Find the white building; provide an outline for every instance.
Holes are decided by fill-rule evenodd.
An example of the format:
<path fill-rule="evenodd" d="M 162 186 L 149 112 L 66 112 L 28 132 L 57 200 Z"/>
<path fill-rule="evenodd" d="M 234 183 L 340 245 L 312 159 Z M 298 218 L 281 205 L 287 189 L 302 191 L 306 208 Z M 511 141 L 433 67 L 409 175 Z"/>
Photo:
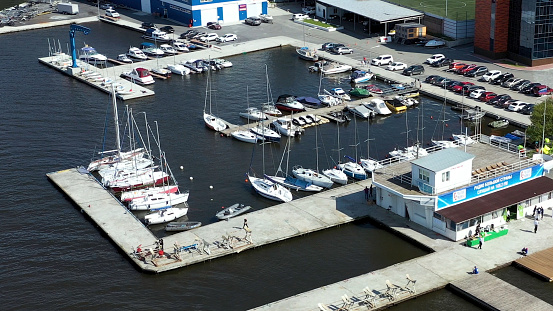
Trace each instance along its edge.
<path fill-rule="evenodd" d="M 402 162 L 388 166 L 373 173 L 373 184 L 376 189 L 376 204 L 456 241 L 463 239 L 474 234 L 477 224 L 482 228 L 498 228 L 506 224 L 508 215 L 512 219 L 531 215 L 535 206 L 542 206 L 546 209 L 553 206 L 553 180 L 544 176 L 544 161 L 539 158 L 529 159 L 522 157 L 518 154 L 485 143 L 478 143 L 466 146 L 466 152 L 459 148 L 450 148 L 438 151 L 410 162 Z"/>

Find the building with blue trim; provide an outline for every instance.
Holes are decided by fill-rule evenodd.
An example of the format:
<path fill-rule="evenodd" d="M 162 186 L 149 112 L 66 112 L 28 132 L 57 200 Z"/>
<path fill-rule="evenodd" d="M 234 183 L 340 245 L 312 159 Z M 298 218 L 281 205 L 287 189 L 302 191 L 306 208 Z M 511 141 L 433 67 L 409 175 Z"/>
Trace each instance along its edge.
<path fill-rule="evenodd" d="M 505 227 L 509 220 L 523 218 L 533 213 L 535 207 L 541 206 L 546 210 L 553 205 L 553 179 L 544 176 L 544 172 L 550 170 L 553 163 L 550 156 L 536 155 L 531 159 L 513 145 L 495 142 L 485 135 L 481 135 L 481 142 L 459 147 L 440 150 L 412 161 L 395 163 L 376 170 L 372 177 L 373 185 L 376 189 L 376 204 L 455 241 L 461 240 L 474 235 L 477 231 L 477 227 L 484 229 Z"/>
<path fill-rule="evenodd" d="M 127 7 L 173 20 L 182 23 L 191 27 L 204 26 L 209 22 L 213 22 L 217 21 L 222 24 L 229 23 L 235 23 L 244 20 L 248 17 L 267 13 L 268 4 L 267 0 L 139 0 L 113 0 L 114 3 L 127 6 Z"/>

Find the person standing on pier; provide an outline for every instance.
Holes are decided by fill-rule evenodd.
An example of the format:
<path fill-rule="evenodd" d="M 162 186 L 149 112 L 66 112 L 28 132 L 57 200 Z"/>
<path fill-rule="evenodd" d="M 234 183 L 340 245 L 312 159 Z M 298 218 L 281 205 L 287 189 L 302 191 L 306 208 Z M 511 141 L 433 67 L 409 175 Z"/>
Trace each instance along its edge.
<path fill-rule="evenodd" d="M 366 186 L 364 190 L 365 196 L 365 200 L 368 201 L 369 199 L 369 188 Z"/>
<path fill-rule="evenodd" d="M 371 183 L 369 190 L 369 194 L 372 199 L 373 196 L 373 187 Z"/>
<path fill-rule="evenodd" d="M 537 216 L 534 221 L 534 227 L 535 225 L 534 232 L 535 233 L 537 233 L 539 223 L 538 218 Z"/>
<path fill-rule="evenodd" d="M 539 210 L 540 220 L 543 220 L 544 211 L 543 207 L 539 207 Z"/>
<path fill-rule="evenodd" d="M 482 249 L 482 244 L 483 246 L 484 239 L 483 235 L 480 235 L 479 240 L 479 244 L 478 249 Z"/>

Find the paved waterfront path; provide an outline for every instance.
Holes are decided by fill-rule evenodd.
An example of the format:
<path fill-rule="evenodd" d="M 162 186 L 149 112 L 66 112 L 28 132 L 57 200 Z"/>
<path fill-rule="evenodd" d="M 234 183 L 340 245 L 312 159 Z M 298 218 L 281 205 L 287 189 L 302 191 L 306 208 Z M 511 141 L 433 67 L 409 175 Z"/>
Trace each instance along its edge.
<path fill-rule="evenodd" d="M 378 294 L 386 292 L 386 279 L 394 284 L 402 286 L 407 285 L 406 274 L 416 281 L 416 295 L 412 295 L 401 291 L 395 302 L 383 298 L 377 299 L 377 306 L 381 307 L 428 292 L 442 288 L 452 282 L 470 279 L 466 282 L 476 282 L 476 275 L 470 274 L 474 266 L 479 267 L 481 273 L 507 265 L 520 257 L 518 251 L 524 247 L 528 247 L 531 252 L 542 250 L 553 246 L 553 242 L 549 237 L 553 235 L 553 221 L 548 213 L 540 224 L 540 234 L 533 234 L 533 224 L 530 218 L 516 221 L 512 221 L 508 224 L 509 232 L 506 236 L 485 242 L 481 250 L 464 246 L 462 242 L 451 241 L 432 231 L 402 217 L 396 215 L 382 208 L 376 207 L 369 209 L 369 218 L 382 223 L 392 231 L 433 250 L 430 254 L 352 278 L 348 279 L 258 307 L 252 310 L 318 310 L 319 303 L 338 308 L 343 305 L 341 298 L 345 293 L 351 298 L 359 300 L 365 297 L 363 290 L 367 286 L 374 292 Z M 350 310 L 366 310 L 366 306 L 360 306 L 356 303 Z M 388 247 L 385 245 L 379 245 L 377 241 L 367 241 L 367 243 L 374 243 L 375 247 Z M 552 310 L 553 306 L 547 305 Z"/>
<path fill-rule="evenodd" d="M 245 232 L 242 228 L 243 216 L 211 224 L 189 231 L 170 235 L 164 238 L 164 249 L 170 255 L 155 259 L 146 255 L 143 261 L 132 253 L 138 245 L 142 245 L 142 249 L 153 248 L 157 239 L 147 228 L 114 197 L 101 186 L 91 174 L 80 174 L 76 168 L 46 174 L 50 179 L 79 206 L 138 267 L 144 271 L 159 273 L 231 254 L 238 253 L 247 249 L 260 246 L 343 224 L 366 217 L 372 207 L 364 199 L 363 189 L 370 181 L 349 184 L 285 203 L 266 208 L 246 214 L 249 227 L 252 231 L 251 241 L 245 240 Z M 177 258 L 173 252 L 175 242 L 180 248 L 196 244 L 198 249 L 191 248 L 183 252 Z M 204 241 L 210 245 L 209 249 L 201 246 Z"/>

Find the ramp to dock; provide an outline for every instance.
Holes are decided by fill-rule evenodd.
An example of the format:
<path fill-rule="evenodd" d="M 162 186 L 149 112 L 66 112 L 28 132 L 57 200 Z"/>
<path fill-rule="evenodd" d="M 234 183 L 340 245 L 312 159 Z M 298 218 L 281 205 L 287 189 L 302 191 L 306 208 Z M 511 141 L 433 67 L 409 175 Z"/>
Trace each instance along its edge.
<path fill-rule="evenodd" d="M 553 279 L 553 261 L 550 259 L 553 258 L 553 248 L 549 248 L 529 255 L 521 258 L 515 261 L 515 264 L 518 266 L 528 270 L 551 282 Z"/>
<path fill-rule="evenodd" d="M 493 310 L 499 310 L 506 311 L 511 310 L 515 311 L 522 310 L 531 310 L 535 311 L 544 310 L 553 310 L 553 306 L 526 292 L 486 272 L 477 275 L 450 283 L 452 288 L 459 293 L 472 299 L 483 305 L 488 309 Z"/>

